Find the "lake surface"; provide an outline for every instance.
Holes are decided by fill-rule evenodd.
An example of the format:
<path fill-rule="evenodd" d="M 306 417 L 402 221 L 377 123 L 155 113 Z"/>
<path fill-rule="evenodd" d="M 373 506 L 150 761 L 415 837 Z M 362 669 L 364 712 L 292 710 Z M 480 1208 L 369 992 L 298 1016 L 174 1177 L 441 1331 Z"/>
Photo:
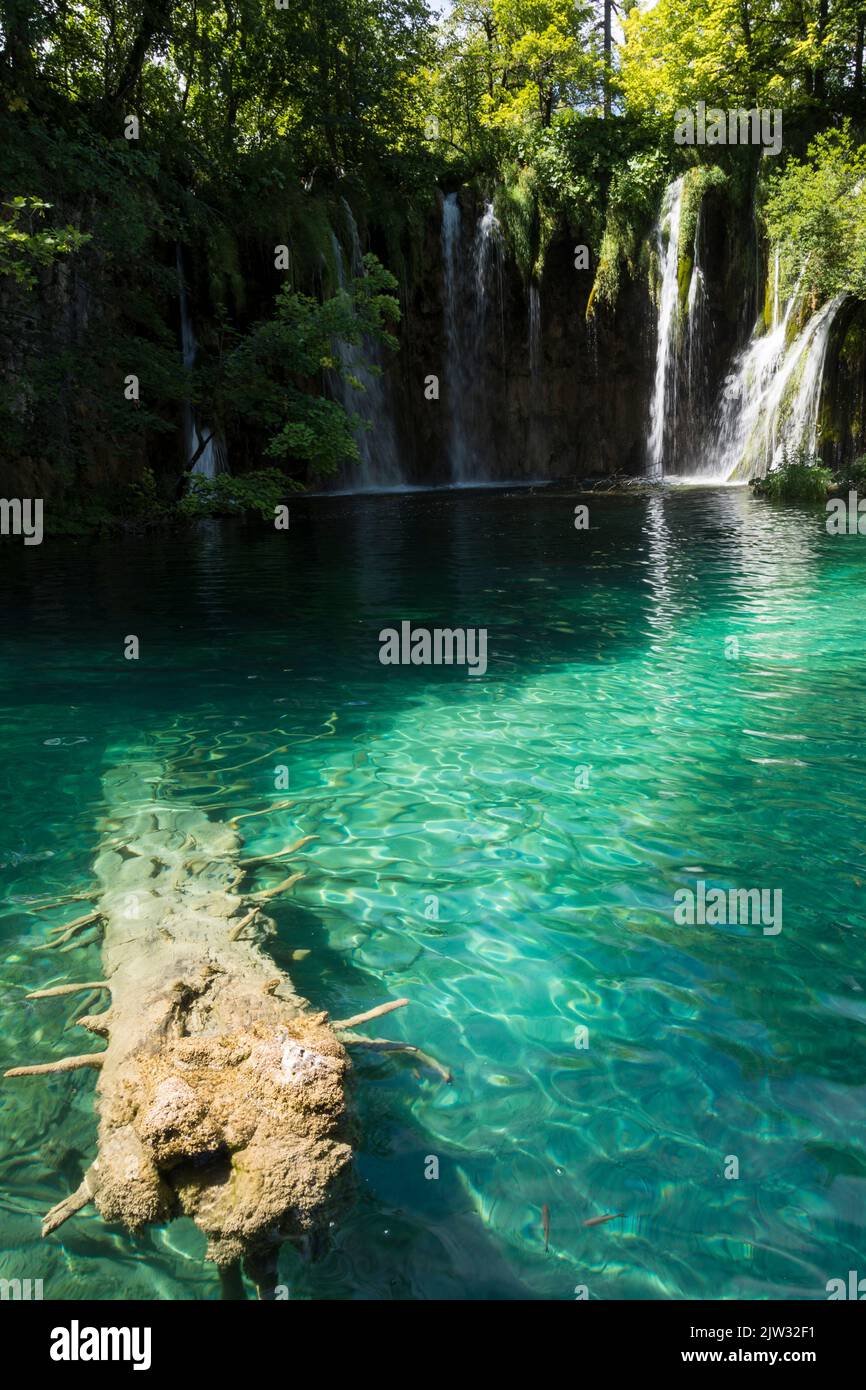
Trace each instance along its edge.
<path fill-rule="evenodd" d="M 547 493 L 439 493 L 298 500 L 287 533 L 212 522 L 190 536 L 3 546 L 0 600 L 0 993 L 2 1066 L 80 1051 L 69 999 L 26 1003 L 23 994 L 49 980 L 99 978 L 98 946 L 56 957 L 31 952 L 64 913 L 28 914 L 27 899 L 87 887 L 105 815 L 100 776 L 113 763 L 163 755 L 180 795 L 225 817 L 291 798 L 293 806 L 242 823 L 251 853 L 276 851 L 305 833 L 317 836 L 294 861 L 307 875 L 272 911 L 280 931 L 270 947 L 312 1003 L 339 1018 L 405 994 L 412 1005 L 371 1025 L 376 1034 L 419 1044 L 454 1070 L 450 1087 L 397 1058 L 358 1054 L 353 1095 L 360 1128 L 355 1200 L 316 1263 L 283 1250 L 280 1273 L 296 1298 L 572 1298 L 581 1284 L 592 1298 L 826 1298 L 825 1283 L 863 1265 L 866 1194 L 866 538 L 827 536 L 822 509 L 774 506 L 729 489 L 590 500 L 590 531 L 574 530 L 572 500 Z M 134 1238 L 106 1227 L 91 1209 L 42 1243 L 38 1218 L 77 1184 L 94 1151 L 93 1076 L 82 1073 L 0 1085 L 0 1277 L 43 1278 L 45 1298 L 216 1298 L 219 1286 L 197 1231 L 186 1221 Z M 475 680 L 462 669 L 381 666 L 378 632 L 406 620 L 428 627 L 487 627 L 488 672 Z M 696 884 L 783 891 L 784 926 L 677 924 L 673 894 Z M 140 660 L 122 657 L 128 635 L 140 638 Z M 275 791 L 275 767 L 288 767 L 289 791 Z M 550 1208 L 549 1253 L 543 1249 L 542 1206 Z M 610 1212 L 624 1218 L 587 1228 L 583 1222 Z"/>

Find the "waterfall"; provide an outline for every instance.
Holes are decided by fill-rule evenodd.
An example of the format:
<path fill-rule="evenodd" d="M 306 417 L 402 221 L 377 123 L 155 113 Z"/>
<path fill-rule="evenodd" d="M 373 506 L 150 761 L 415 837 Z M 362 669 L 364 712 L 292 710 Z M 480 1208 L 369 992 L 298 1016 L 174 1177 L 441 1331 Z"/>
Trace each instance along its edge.
<path fill-rule="evenodd" d="M 406 481 L 401 466 L 392 410 L 382 371 L 382 354 L 379 345 L 369 340 L 354 344 L 339 340 L 333 345 L 346 375 L 332 372 L 329 383 L 333 394 L 350 417 L 356 417 L 358 422 L 354 433 L 359 452 L 359 462 L 347 464 L 342 480 L 354 491 L 375 491 L 403 486 Z M 350 271 L 353 278 L 364 275 L 363 256 L 356 222 L 347 201 L 341 200 L 350 242 Z M 343 247 L 332 230 L 331 241 L 339 291 L 345 291 L 346 281 Z M 362 389 L 352 385 L 352 380 L 357 381 Z"/>
<path fill-rule="evenodd" d="M 696 258 L 692 272 L 687 301 L 687 343 L 686 352 L 687 374 L 687 389 L 690 400 L 697 394 L 701 384 L 701 373 L 705 364 L 704 341 L 704 323 L 706 315 L 706 290 L 704 273 Z"/>
<path fill-rule="evenodd" d="M 351 249 L 350 264 L 351 273 L 353 277 L 361 277 L 364 273 L 363 256 L 357 224 L 350 206 L 344 196 L 339 198 L 349 236 Z M 340 280 L 340 287 L 343 288 L 342 267 L 341 260 L 337 275 Z"/>
<path fill-rule="evenodd" d="M 825 364 L 831 331 L 837 311 L 846 296 L 836 295 L 811 316 L 789 346 L 789 325 L 800 299 L 801 276 L 780 319 L 774 308 L 774 325 L 769 332 L 755 332 L 745 350 L 737 357 L 725 384 L 705 467 L 707 473 L 724 478 L 761 476 L 780 463 L 784 450 L 815 452 L 817 445 L 817 427 Z"/>
<path fill-rule="evenodd" d="M 652 477 L 661 478 L 664 473 L 666 423 L 676 408 L 676 387 L 678 314 L 678 270 L 679 232 L 685 179 L 681 176 L 666 189 L 656 230 L 656 240 L 661 279 L 658 307 L 658 322 L 655 379 L 650 414 L 650 429 L 647 443 L 648 471 Z"/>
<path fill-rule="evenodd" d="M 441 235 L 443 271 L 443 303 L 446 349 L 445 376 L 449 417 L 449 449 L 451 481 L 460 484 L 490 481 L 492 398 L 486 387 L 487 357 L 491 344 L 492 302 L 495 297 L 498 325 L 499 363 L 505 365 L 502 229 L 490 202 L 486 204 L 477 224 L 469 257 L 464 258 L 462 216 L 457 194 L 452 192 L 443 199 Z"/>
<path fill-rule="evenodd" d="M 206 441 L 191 470 L 192 474 L 210 478 L 228 470 L 227 452 L 224 442 L 211 426 L 200 425 L 193 403 L 187 398 L 184 407 L 184 420 L 187 463 L 196 456 L 203 436 Z M 185 370 L 191 372 L 197 356 L 198 346 L 193 327 L 184 270 L 182 249 L 179 242 L 176 246 L 176 261 L 178 278 L 182 357 Z"/>
<path fill-rule="evenodd" d="M 698 211 L 693 248 L 693 264 L 687 300 L 686 331 L 686 345 L 687 393 L 690 412 L 694 426 L 702 406 L 707 384 L 707 354 L 705 348 L 707 332 L 710 327 L 706 284 L 702 261 L 703 203 Z"/>
<path fill-rule="evenodd" d="M 683 324 L 683 340 L 679 358 L 675 360 L 678 372 L 675 395 L 682 399 L 675 399 L 676 428 L 670 430 L 665 457 L 665 473 L 681 473 L 684 457 L 689 467 L 700 447 L 698 442 L 706 436 L 707 423 L 716 401 L 710 377 L 710 366 L 714 341 L 714 331 L 703 261 L 703 205 L 698 209 L 692 253 L 692 265 Z M 684 388 L 680 392 L 680 379 Z"/>
<path fill-rule="evenodd" d="M 539 375 L 541 367 L 541 312 L 540 291 L 538 286 L 534 281 L 530 284 L 529 295 L 529 356 L 531 377 L 535 378 Z"/>
<path fill-rule="evenodd" d="M 471 479 L 471 469 L 465 417 L 466 406 L 467 378 L 460 323 L 462 219 L 457 193 L 449 193 L 443 201 L 441 234 L 444 280 L 444 314 L 447 357 L 446 362 L 446 378 L 450 427 L 449 451 L 451 477 L 454 482 L 465 482 Z"/>
<path fill-rule="evenodd" d="M 498 311 L 500 346 L 504 358 L 504 319 L 502 286 L 503 264 L 503 241 L 501 225 L 495 215 L 492 203 L 487 202 L 477 226 L 473 248 L 476 336 L 477 344 L 482 344 L 486 332 L 491 280 L 495 277 L 494 284 Z"/>

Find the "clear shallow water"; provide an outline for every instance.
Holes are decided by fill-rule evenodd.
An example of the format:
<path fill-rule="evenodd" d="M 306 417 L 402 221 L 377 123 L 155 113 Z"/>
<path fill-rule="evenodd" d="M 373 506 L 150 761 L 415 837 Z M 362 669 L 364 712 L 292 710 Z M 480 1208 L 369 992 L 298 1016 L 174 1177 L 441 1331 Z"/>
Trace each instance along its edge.
<path fill-rule="evenodd" d="M 344 1016 L 404 994 L 413 1005 L 375 1024 L 377 1034 L 415 1041 L 454 1069 L 453 1087 L 417 1075 L 406 1061 L 358 1056 L 355 1099 L 361 1125 L 357 1196 L 324 1258 L 309 1266 L 284 1251 L 282 1272 L 295 1297 L 570 1297 L 579 1283 L 595 1298 L 822 1298 L 827 1280 L 862 1266 L 866 1215 L 866 900 L 864 540 L 826 535 L 821 510 L 774 507 L 731 489 L 590 501 L 591 532 L 573 531 L 573 501 L 551 495 L 441 494 L 322 499 L 294 504 L 288 536 L 211 524 L 195 537 L 3 549 L 0 759 L 4 813 L 0 842 L 0 1064 L 51 1058 L 77 1049 L 69 1001 L 23 1002 L 23 993 L 48 979 L 99 977 L 95 947 L 47 960 L 31 950 L 68 911 L 28 916 L 21 899 L 87 885 L 104 809 L 100 780 L 108 756 L 166 754 L 182 795 L 227 816 L 291 796 L 293 807 L 243 823 L 253 852 L 269 853 L 302 834 L 317 834 L 300 857 L 308 875 L 274 910 L 280 932 L 272 948 L 313 1003 Z M 0 1276 L 44 1278 L 46 1297 L 215 1297 L 217 1283 L 187 1222 L 132 1239 L 83 1214 L 43 1244 L 37 1219 L 77 1182 L 94 1149 L 93 1079 L 84 1074 L 0 1086 Z M 428 626 L 487 626 L 490 668 L 482 681 L 450 669 L 380 667 L 377 632 L 406 618 Z M 784 929 L 675 925 L 672 894 L 700 877 L 715 886 L 782 888 Z M 140 636 L 140 662 L 122 660 L 123 638 Z M 273 767 L 290 767 L 290 791 L 274 792 Z M 609 1211 L 626 1219 L 586 1230 L 583 1221 Z M 550 1254 L 544 1254 L 540 1207 L 550 1206 Z M 440 1180 L 424 1180 L 426 1156 L 439 1157 Z M 729 1154 L 740 1158 L 740 1180 L 723 1178 Z M 575 1048 L 575 1026 L 589 1027 L 589 1050 Z"/>

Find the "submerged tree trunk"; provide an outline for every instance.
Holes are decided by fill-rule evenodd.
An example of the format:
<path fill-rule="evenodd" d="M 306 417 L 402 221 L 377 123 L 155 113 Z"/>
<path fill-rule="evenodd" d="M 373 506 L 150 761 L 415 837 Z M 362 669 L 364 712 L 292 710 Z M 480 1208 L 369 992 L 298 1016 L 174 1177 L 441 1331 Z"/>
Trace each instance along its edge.
<path fill-rule="evenodd" d="M 46 1216 L 46 1234 L 92 1199 L 103 1218 L 132 1230 L 182 1214 L 190 1216 L 208 1237 L 208 1256 L 224 1267 L 244 1258 L 252 1275 L 269 1266 L 281 1240 L 300 1241 L 325 1221 L 338 1196 L 351 1159 L 344 1089 L 349 1056 L 325 1014 L 315 1012 L 260 948 L 255 937 L 268 925 L 260 905 L 295 881 L 296 874 L 271 889 L 242 896 L 237 887 L 247 870 L 239 861 L 240 838 L 233 825 L 209 820 L 202 811 L 157 799 L 162 769 L 112 771 L 105 779 L 112 835 L 95 860 L 100 893 L 95 912 L 71 923 L 73 939 L 96 916 L 104 923 L 102 980 L 81 987 L 111 991 L 109 1009 L 78 1021 L 108 1042 L 104 1052 L 66 1060 L 68 1066 L 97 1065 L 98 1152 L 78 1191 Z M 54 945 L 68 938 L 58 930 Z"/>
<path fill-rule="evenodd" d="M 97 1069 L 96 1105 L 99 1118 L 97 1153 L 77 1190 L 49 1211 L 42 1224 L 46 1236 L 91 1202 L 105 1220 L 133 1231 L 183 1214 L 192 1218 L 208 1239 L 208 1256 L 219 1265 L 224 1297 L 242 1297 L 241 1260 L 263 1296 L 273 1296 L 278 1248 L 286 1239 L 306 1248 L 344 1202 L 352 1154 L 345 1090 L 350 1046 L 409 1055 L 414 1063 L 450 1083 L 451 1073 L 417 1046 L 353 1033 L 359 1025 L 408 1004 L 407 998 L 390 1001 L 334 1023 L 305 1000 L 260 946 L 261 936 L 275 927 L 262 908 L 305 876 L 301 871 L 284 875 L 290 860 L 313 836 L 305 836 L 275 853 L 242 859 L 238 823 L 291 805 L 285 801 L 220 822 L 177 799 L 177 783 L 161 763 L 113 768 L 103 779 L 108 830 L 95 862 L 97 887 L 92 894 L 71 893 L 62 902 L 91 902 L 90 908 L 72 921 L 50 928 L 45 950 L 73 951 L 102 929 L 102 979 L 51 985 L 27 995 L 32 1000 L 85 993 L 84 1009 L 110 994 L 109 1008 L 76 1021 L 108 1044 L 103 1050 L 10 1069 L 6 1077 L 39 1076 L 88 1068 Z M 271 886 L 245 892 L 239 886 L 252 872 L 275 873 Z M 62 905 L 50 902 L 31 909 L 40 912 Z"/>

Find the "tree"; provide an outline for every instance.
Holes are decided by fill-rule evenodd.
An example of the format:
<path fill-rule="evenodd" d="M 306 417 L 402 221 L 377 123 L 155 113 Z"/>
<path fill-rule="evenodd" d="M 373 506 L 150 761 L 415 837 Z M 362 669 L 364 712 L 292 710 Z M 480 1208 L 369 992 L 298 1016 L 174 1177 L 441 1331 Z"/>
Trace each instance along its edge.
<path fill-rule="evenodd" d="M 797 106 L 816 109 L 862 85 L 863 0 L 660 0 L 651 10 L 633 7 L 624 22 L 625 43 L 622 58 L 622 82 L 629 109 L 670 118 L 676 109 L 704 100 L 708 106 L 783 107 L 786 115 Z"/>
<path fill-rule="evenodd" d="M 802 273 L 813 293 L 823 298 L 846 292 L 866 300 L 866 146 L 855 146 L 849 125 L 823 133 L 810 144 L 805 161 L 792 161 L 774 177 L 764 213 L 769 237 L 780 248 L 785 282 L 790 289 Z"/>
<path fill-rule="evenodd" d="M 228 408 L 264 427 L 269 435 L 265 453 L 274 458 L 308 462 L 316 474 L 333 473 L 342 461 L 359 456 L 354 431 L 361 423 L 320 390 L 311 389 L 313 383 L 321 385 L 324 372 L 340 374 L 358 389 L 363 389 L 335 350 L 336 339 L 359 347 L 368 339 L 395 350 L 397 344 L 388 327 L 399 318 L 399 306 L 394 294 L 398 283 L 371 254 L 365 257 L 365 274 L 354 279 L 349 288 L 322 302 L 284 287 L 277 297 L 274 317 L 255 326 L 227 358 L 224 381 L 219 386 L 223 410 Z"/>

